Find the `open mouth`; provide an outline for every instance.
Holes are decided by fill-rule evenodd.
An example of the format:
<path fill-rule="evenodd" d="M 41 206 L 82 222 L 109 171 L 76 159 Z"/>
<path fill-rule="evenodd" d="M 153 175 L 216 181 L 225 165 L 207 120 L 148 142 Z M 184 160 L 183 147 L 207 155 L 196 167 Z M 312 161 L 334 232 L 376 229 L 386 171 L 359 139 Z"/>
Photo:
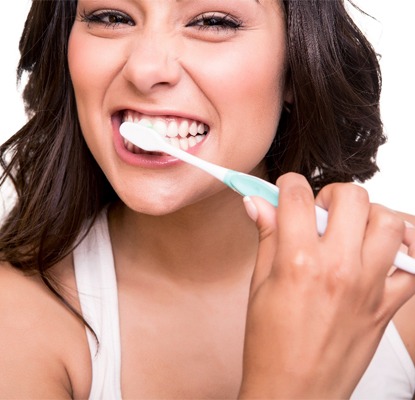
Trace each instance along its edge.
<path fill-rule="evenodd" d="M 204 140 L 209 130 L 208 126 L 201 122 L 184 118 L 153 116 L 144 115 L 135 111 L 125 110 L 122 117 L 122 122 L 131 122 L 150 127 L 153 129 L 172 145 L 185 151 L 195 146 L 199 143 Z M 144 151 L 124 138 L 124 145 L 127 150 L 135 154 L 163 155 L 165 153 L 152 152 Z"/>

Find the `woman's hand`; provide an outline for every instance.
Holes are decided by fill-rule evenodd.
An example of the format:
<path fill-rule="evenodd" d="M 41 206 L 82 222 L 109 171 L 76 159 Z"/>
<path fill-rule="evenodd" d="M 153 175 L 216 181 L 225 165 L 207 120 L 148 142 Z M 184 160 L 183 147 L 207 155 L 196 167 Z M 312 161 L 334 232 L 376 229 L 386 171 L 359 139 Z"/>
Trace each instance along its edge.
<path fill-rule="evenodd" d="M 368 365 L 387 325 L 394 314 L 415 292 L 415 276 L 399 271 L 389 274 L 395 255 L 403 242 L 415 252 L 415 229 L 408 228 L 397 214 L 381 206 L 370 204 L 365 190 L 353 184 L 333 184 L 322 189 L 316 200 L 317 204 L 329 211 L 327 231 L 321 238 L 317 233 L 315 218 L 315 201 L 310 187 L 302 175 L 288 174 L 281 177 L 277 183 L 280 189 L 279 207 L 275 208 L 259 197 L 246 202 L 248 213 L 256 220 L 260 241 L 256 265 L 251 285 L 247 317 L 243 369 L 243 379 L 240 394 L 241 398 L 344 398 L 349 397 Z"/>

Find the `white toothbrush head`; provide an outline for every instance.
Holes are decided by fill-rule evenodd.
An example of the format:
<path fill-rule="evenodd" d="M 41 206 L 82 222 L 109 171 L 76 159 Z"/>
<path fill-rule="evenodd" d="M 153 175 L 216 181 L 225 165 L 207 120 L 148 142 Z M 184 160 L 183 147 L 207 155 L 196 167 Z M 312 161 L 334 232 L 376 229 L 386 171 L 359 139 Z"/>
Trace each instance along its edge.
<path fill-rule="evenodd" d="M 153 152 L 164 152 L 168 144 L 155 130 L 148 126 L 140 125 L 135 123 L 129 122 L 123 122 L 120 127 L 120 132 L 123 137 L 136 146 L 146 151 Z"/>

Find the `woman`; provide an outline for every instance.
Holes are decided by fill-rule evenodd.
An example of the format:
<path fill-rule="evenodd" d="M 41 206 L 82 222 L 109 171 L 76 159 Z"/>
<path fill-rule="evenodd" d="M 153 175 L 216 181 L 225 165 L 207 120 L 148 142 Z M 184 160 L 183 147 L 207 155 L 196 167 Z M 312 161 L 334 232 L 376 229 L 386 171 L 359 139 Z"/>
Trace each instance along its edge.
<path fill-rule="evenodd" d="M 415 328 L 407 318 L 414 306 L 409 300 L 415 291 L 415 278 L 400 271 L 389 273 L 395 254 L 403 242 L 414 256 L 415 230 L 403 217 L 379 206 L 369 204 L 365 191 L 351 184 L 329 184 L 369 178 L 377 169 L 373 159 L 383 139 L 378 107 L 380 85 L 378 66 L 373 50 L 348 17 L 341 2 L 312 2 L 261 0 L 206 0 L 173 2 L 162 0 L 82 0 L 74 1 L 34 1 L 21 39 L 19 73 L 30 72 L 24 95 L 31 120 L 1 148 L 5 175 L 15 183 L 18 199 L 2 227 L 0 239 L 3 263 L 0 279 L 2 370 L 0 392 L 3 397 L 60 398 L 287 398 L 369 396 L 388 395 L 378 386 L 373 392 L 371 375 L 380 367 L 385 371 L 381 377 L 396 394 L 413 395 L 414 369 L 410 358 Z M 269 179 L 280 186 L 280 206 L 276 209 L 259 198 L 244 199 L 200 171 L 164 154 L 148 154 L 122 140 L 118 130 L 123 120 L 150 123 L 180 147 L 214 163 Z M 316 234 L 313 191 L 319 193 L 315 202 L 329 210 L 329 227 L 321 238 Z M 400 355 L 385 366 L 384 358 L 399 347 Z M 399 308 L 395 319 L 401 338 L 389 321 Z"/>

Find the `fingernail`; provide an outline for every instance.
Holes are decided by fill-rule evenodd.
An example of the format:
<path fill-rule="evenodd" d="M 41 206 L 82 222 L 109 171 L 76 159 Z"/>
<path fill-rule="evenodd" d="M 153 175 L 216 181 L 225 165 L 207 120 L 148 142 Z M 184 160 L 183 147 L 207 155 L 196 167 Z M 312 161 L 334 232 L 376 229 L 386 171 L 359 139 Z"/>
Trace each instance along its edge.
<path fill-rule="evenodd" d="M 255 222 L 257 221 L 258 217 L 258 212 L 257 208 L 252 200 L 249 196 L 245 196 L 243 199 L 246 211 L 249 217 Z"/>
<path fill-rule="evenodd" d="M 411 223 L 405 220 L 404 219 L 404 223 L 406 227 L 411 229 L 415 229 L 415 226 Z"/>

